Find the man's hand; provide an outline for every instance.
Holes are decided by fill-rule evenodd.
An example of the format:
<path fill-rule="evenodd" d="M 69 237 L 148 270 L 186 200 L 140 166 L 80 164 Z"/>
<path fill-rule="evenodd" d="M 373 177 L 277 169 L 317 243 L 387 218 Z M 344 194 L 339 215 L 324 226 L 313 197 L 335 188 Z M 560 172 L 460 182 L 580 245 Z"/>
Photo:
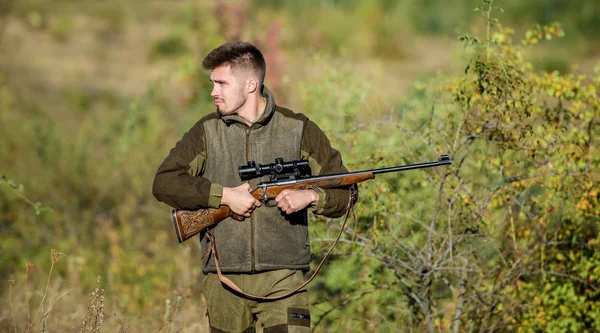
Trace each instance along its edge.
<path fill-rule="evenodd" d="M 283 190 L 275 199 L 280 210 L 288 214 L 294 213 L 303 209 L 310 205 L 316 205 L 319 199 L 319 195 L 313 190 Z"/>
<path fill-rule="evenodd" d="M 261 206 L 261 202 L 254 198 L 251 194 L 252 188 L 248 183 L 245 183 L 235 188 L 223 187 L 223 194 L 221 200 L 221 204 L 227 205 L 235 214 L 246 217 L 250 217 L 251 214 L 255 208 Z"/>

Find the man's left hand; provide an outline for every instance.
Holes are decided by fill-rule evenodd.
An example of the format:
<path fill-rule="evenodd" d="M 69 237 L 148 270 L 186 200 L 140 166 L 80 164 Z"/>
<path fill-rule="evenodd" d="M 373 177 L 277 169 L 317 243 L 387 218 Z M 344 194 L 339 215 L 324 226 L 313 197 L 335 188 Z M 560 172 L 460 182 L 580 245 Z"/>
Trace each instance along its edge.
<path fill-rule="evenodd" d="M 311 205 L 316 205 L 319 199 L 319 195 L 313 190 L 283 190 L 275 199 L 280 210 L 287 214 L 291 214 L 299 211 Z"/>

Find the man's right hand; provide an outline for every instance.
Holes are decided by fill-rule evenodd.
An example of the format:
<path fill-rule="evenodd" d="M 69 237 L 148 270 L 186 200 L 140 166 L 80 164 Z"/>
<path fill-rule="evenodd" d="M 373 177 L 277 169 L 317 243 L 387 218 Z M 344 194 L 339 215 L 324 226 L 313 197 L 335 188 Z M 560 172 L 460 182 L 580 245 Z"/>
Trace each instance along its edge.
<path fill-rule="evenodd" d="M 235 188 L 223 187 L 223 194 L 221 200 L 221 204 L 227 205 L 235 214 L 246 217 L 250 217 L 251 214 L 255 208 L 262 205 L 260 201 L 259 201 L 251 195 L 252 188 L 249 183 L 245 183 Z"/>

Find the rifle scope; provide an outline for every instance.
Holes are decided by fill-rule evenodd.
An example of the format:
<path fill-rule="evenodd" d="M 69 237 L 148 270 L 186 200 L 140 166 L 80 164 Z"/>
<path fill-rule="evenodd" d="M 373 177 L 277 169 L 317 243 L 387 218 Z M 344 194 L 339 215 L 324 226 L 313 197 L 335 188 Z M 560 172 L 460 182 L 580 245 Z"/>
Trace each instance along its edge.
<path fill-rule="evenodd" d="M 305 177 L 311 175 L 311 171 L 307 160 L 300 160 L 288 162 L 284 162 L 282 158 L 276 158 L 275 163 L 264 165 L 258 164 L 254 161 L 249 161 L 246 166 L 240 166 L 238 169 L 238 173 L 242 181 L 244 181 L 259 177 L 270 175 L 272 180 L 294 177 Z"/>

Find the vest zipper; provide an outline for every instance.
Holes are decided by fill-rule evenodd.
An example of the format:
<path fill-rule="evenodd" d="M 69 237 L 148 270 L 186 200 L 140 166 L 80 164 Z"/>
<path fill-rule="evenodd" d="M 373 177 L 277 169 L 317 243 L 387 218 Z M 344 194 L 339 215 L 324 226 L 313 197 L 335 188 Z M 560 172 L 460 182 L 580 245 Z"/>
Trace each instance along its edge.
<path fill-rule="evenodd" d="M 254 218 L 254 214 L 251 214 L 250 218 L 251 236 L 250 234 L 251 248 L 251 270 L 253 273 L 256 271 L 255 254 L 255 231 Z M 245 148 L 246 152 L 246 162 L 249 162 L 251 158 L 250 153 L 251 149 L 250 148 L 250 132 L 252 127 L 249 127 L 246 131 L 246 144 Z"/>

